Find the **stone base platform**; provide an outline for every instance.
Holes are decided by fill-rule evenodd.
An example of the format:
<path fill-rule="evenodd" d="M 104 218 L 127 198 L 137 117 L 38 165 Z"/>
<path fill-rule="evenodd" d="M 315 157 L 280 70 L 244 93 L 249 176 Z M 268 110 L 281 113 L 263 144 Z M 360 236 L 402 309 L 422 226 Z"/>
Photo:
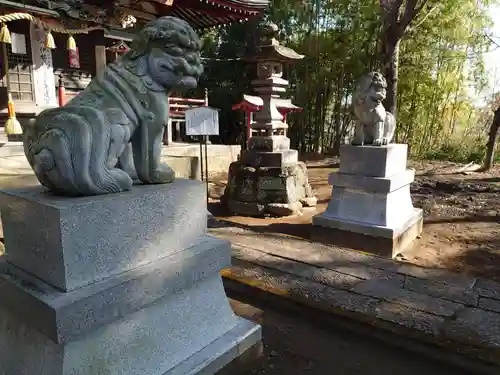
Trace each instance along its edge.
<path fill-rule="evenodd" d="M 349 248 L 378 255 L 385 257 L 393 258 L 400 254 L 409 247 L 416 238 L 421 234 L 423 226 L 423 210 L 415 208 L 412 216 L 399 228 L 394 229 L 380 226 L 375 226 L 359 222 L 341 220 L 337 218 L 330 217 L 324 213 L 313 217 L 313 223 L 310 236 L 311 240 L 337 246 Z"/>
<path fill-rule="evenodd" d="M 392 144 L 387 146 L 343 146 L 340 151 L 340 170 L 329 175 L 329 183 L 332 187 L 331 199 L 325 212 L 313 218 L 312 237 L 328 243 L 374 253 L 389 257 L 394 257 L 403 252 L 422 231 L 422 211 L 413 207 L 410 192 L 410 185 L 414 180 L 415 174 L 414 170 L 406 169 L 407 153 L 407 144 Z"/>
<path fill-rule="evenodd" d="M 16 375 L 123 375 L 150 374 L 161 375 L 214 374 L 250 348 L 260 343 L 261 327 L 237 317 L 233 312 L 226 297 L 219 272 L 230 265 L 230 243 L 207 235 L 207 218 L 205 186 L 197 181 L 179 180 L 171 184 L 150 186 L 136 186 L 129 192 L 95 197 L 73 198 L 53 197 L 37 187 L 3 192 L 0 196 L 0 205 L 5 228 L 6 254 L 0 268 L 0 373 Z M 32 227 L 34 218 L 41 224 Z"/>
<path fill-rule="evenodd" d="M 18 315 L 0 308 L 0 363 L 5 374 L 41 375 L 127 374 L 134 375 L 141 373 L 167 375 L 188 374 L 214 374 L 249 349 L 260 343 L 261 335 L 260 326 L 235 316 L 231 310 L 224 293 L 219 275 L 198 284 L 189 289 L 157 301 L 151 305 L 106 325 L 73 338 L 66 342 L 56 343 Z M 76 325 L 81 318 L 83 327 L 89 322 L 84 319 L 92 319 L 103 312 L 95 309 L 79 317 L 72 311 L 73 316 L 62 316 Z M 36 315 L 41 313 L 33 296 L 28 305 L 33 309 L 31 314 Z M 47 321 L 45 328 L 50 329 Z M 73 310 L 68 305 L 66 310 Z M 130 299 L 138 298 L 131 295 Z M 119 309 L 114 312 L 120 314 Z M 29 301 L 26 297 L 23 302 Z"/>
<path fill-rule="evenodd" d="M 305 207 L 315 207 L 317 202 L 308 181 L 306 164 L 300 162 L 282 167 L 255 167 L 239 162 L 231 163 L 228 176 L 228 184 L 221 200 L 229 209 L 232 213 L 248 216 L 261 216 L 266 215 L 287 216 L 299 213 Z"/>

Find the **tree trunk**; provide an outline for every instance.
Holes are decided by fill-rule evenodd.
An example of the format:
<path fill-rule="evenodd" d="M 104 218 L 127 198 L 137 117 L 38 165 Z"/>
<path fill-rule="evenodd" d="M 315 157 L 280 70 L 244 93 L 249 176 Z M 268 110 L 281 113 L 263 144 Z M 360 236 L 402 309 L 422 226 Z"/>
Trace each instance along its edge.
<path fill-rule="evenodd" d="M 396 117 L 397 111 L 397 100 L 398 78 L 399 49 L 401 37 L 398 35 L 399 31 L 397 27 L 393 27 L 391 26 L 386 29 L 382 37 L 381 56 L 381 63 L 382 73 L 385 77 L 387 82 L 387 95 L 384 104 L 385 109 Z"/>
<path fill-rule="evenodd" d="M 496 142 L 498 134 L 500 127 L 500 106 L 495 112 L 494 118 L 490 128 L 485 161 L 484 166 L 484 170 L 487 171 L 491 169 L 493 165 L 494 157 L 496 146 Z"/>
<path fill-rule="evenodd" d="M 396 117 L 397 113 L 398 70 L 400 41 L 404 36 L 411 24 L 429 0 L 393 0 L 380 0 L 380 4 L 383 17 L 383 24 L 381 34 L 381 43 L 380 60 L 382 71 L 387 81 L 387 95 L 384 104 L 386 110 L 390 112 Z"/>
<path fill-rule="evenodd" d="M 342 122 L 341 118 L 343 94 L 342 90 L 344 86 L 344 69 L 342 68 L 339 73 L 341 74 L 338 76 L 337 85 L 337 92 L 335 105 L 334 110 L 336 115 L 335 118 L 335 132 L 334 145 L 333 149 L 334 155 L 339 155 L 342 141 Z"/>

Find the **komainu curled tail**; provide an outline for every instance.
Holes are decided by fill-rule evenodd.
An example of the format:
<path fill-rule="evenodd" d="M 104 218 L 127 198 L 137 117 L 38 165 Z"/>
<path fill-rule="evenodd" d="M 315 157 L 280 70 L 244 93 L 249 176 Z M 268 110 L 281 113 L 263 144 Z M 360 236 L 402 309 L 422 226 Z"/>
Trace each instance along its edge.
<path fill-rule="evenodd" d="M 46 110 L 30 123 L 24 132 L 25 154 L 37 177 L 41 183 L 55 193 L 60 195 L 79 196 L 103 194 L 119 192 L 130 189 L 132 185 L 132 180 L 128 174 L 116 167 L 116 154 L 121 150 L 116 150 L 114 155 L 108 151 L 111 143 L 124 140 L 114 140 L 113 127 L 109 125 L 104 117 L 105 112 L 101 112 L 91 107 L 72 107 L 68 107 Z"/>

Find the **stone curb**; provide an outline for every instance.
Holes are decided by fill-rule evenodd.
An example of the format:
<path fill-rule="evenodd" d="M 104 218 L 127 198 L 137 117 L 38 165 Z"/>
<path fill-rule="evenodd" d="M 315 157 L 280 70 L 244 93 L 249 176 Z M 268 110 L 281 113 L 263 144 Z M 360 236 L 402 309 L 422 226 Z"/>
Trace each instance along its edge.
<path fill-rule="evenodd" d="M 298 304 L 335 316 L 341 316 L 402 337 L 428 344 L 436 345 L 447 351 L 468 357 L 473 360 L 478 360 L 488 367 L 495 366 L 496 370 L 491 373 L 498 373 L 496 366 L 500 365 L 500 314 L 453 302 L 426 296 L 435 306 L 419 306 L 417 301 L 403 298 L 399 301 L 395 296 L 384 294 L 383 288 L 373 288 L 373 283 L 368 282 L 362 283 L 350 289 L 342 289 L 331 286 L 328 279 L 311 280 L 304 272 L 304 267 L 317 268 L 321 273 L 323 269 L 279 257 L 272 257 L 267 253 L 256 254 L 257 250 L 233 244 L 233 266 L 220 272 L 223 278 L 271 295 L 282 297 Z M 278 270 L 275 266 L 283 261 L 288 271 Z M 374 278 L 375 284 L 384 285 L 384 280 Z M 293 269 L 295 265 L 299 271 Z"/>

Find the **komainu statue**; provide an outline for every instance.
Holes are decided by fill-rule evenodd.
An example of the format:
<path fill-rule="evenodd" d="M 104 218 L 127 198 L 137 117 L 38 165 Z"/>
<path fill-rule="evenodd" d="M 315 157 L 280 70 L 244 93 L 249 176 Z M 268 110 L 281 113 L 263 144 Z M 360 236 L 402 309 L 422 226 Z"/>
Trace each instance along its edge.
<path fill-rule="evenodd" d="M 196 87 L 198 79 L 203 70 L 200 57 L 201 42 L 191 27 L 185 22 L 173 17 L 162 17 L 147 24 L 134 40 L 130 50 L 98 74 L 84 91 L 63 107 L 42 111 L 24 130 L 24 149 L 28 160 L 41 184 L 50 189 L 54 194 L 72 196 L 85 196 L 121 192 L 132 188 L 133 179 L 137 178 L 145 184 L 157 184 L 173 182 L 176 173 L 169 166 L 160 164 L 160 158 L 164 128 L 168 120 L 168 93 Z"/>
<path fill-rule="evenodd" d="M 393 139 L 396 125 L 395 117 L 390 113 L 386 111 L 382 103 L 386 96 L 387 83 L 383 75 L 377 72 L 371 72 L 362 77 L 357 84 L 356 90 L 353 96 L 353 108 L 355 116 L 355 133 L 352 145 L 371 145 L 378 146 L 390 144 Z"/>

